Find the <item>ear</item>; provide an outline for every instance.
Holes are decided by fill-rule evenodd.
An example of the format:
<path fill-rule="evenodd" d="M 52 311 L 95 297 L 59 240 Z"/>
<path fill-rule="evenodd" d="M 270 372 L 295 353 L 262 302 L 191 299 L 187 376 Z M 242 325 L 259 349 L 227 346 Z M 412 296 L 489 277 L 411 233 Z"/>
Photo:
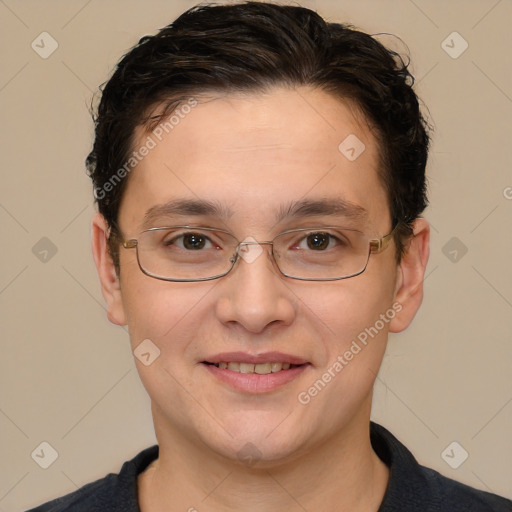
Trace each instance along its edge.
<path fill-rule="evenodd" d="M 411 323 L 423 300 L 423 284 L 425 272 L 429 256 L 430 227 L 427 221 L 422 218 L 418 218 L 413 224 L 413 234 L 408 243 L 400 264 L 398 268 L 394 300 L 402 306 L 390 323 L 390 332 L 400 332 L 406 329 Z"/>
<path fill-rule="evenodd" d="M 106 303 L 107 316 L 110 322 L 121 326 L 126 325 L 126 317 L 123 305 L 120 286 L 120 280 L 116 273 L 114 265 L 108 249 L 108 226 L 106 220 L 100 213 L 96 213 L 92 222 L 92 250 L 101 286 L 102 293 Z"/>

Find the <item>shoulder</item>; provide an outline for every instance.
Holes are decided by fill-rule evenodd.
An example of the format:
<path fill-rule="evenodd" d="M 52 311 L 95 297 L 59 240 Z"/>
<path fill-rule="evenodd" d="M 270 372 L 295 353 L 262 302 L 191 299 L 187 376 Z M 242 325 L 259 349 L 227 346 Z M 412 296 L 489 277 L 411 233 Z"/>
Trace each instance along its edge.
<path fill-rule="evenodd" d="M 116 475 L 110 474 L 105 477 L 94 482 L 90 483 L 71 493 L 48 502 L 31 509 L 26 512 L 66 512 L 71 511 L 75 512 L 88 511 L 111 510 L 108 507 L 114 499 L 119 499 L 119 489 L 116 489 Z"/>
<path fill-rule="evenodd" d="M 124 463 L 118 474 L 111 473 L 100 479 L 86 485 L 71 493 L 38 506 L 26 512 L 139 512 L 137 497 L 137 476 L 153 461 L 158 457 L 158 446 L 156 445 L 142 451 L 132 459 Z"/>
<path fill-rule="evenodd" d="M 432 469 L 420 465 L 409 450 L 388 431 L 383 427 L 372 422 L 370 426 L 370 433 L 372 445 L 377 454 L 389 468 L 390 474 L 387 490 L 379 512 L 397 512 L 405 510 L 409 512 L 512 512 L 512 501 L 498 495 L 479 490 L 444 476 Z"/>
<path fill-rule="evenodd" d="M 419 466 L 420 470 L 425 476 L 425 478 L 428 483 L 429 492 L 435 505 L 439 507 L 432 510 L 456 512 L 512 512 L 512 501 L 505 498 L 489 492 L 482 491 L 444 476 L 432 469 L 421 466 Z"/>

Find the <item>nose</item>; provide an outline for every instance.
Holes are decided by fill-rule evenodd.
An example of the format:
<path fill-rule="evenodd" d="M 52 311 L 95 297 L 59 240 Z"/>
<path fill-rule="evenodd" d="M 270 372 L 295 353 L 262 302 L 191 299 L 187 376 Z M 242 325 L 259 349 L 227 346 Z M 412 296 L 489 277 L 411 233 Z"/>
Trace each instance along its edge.
<path fill-rule="evenodd" d="M 279 271 L 273 259 L 271 249 L 271 243 L 258 243 L 253 240 L 241 242 L 238 249 L 238 258 L 235 266 L 229 274 L 223 278 L 221 286 L 221 294 L 217 302 L 216 313 L 219 320 L 226 325 L 237 325 L 252 333 L 260 333 L 272 326 L 280 325 L 284 326 L 289 325 L 293 322 L 296 312 L 296 304 L 288 283 L 284 282 L 285 278 Z"/>

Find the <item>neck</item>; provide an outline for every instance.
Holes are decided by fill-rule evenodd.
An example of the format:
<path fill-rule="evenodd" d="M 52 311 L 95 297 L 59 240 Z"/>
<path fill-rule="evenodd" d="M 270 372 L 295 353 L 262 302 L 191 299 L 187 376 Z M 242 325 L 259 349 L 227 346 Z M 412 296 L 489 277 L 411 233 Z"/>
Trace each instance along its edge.
<path fill-rule="evenodd" d="M 372 449 L 369 436 L 369 411 L 364 411 L 360 418 L 355 418 L 341 429 L 335 438 L 290 461 L 267 463 L 263 466 L 259 463 L 252 467 L 247 467 L 218 455 L 194 440 L 156 428 L 160 451 L 159 458 L 139 478 L 139 501 L 142 512 L 153 512 L 163 510 L 180 510 L 194 512 L 227 512 L 243 510 L 247 512 L 281 512 L 285 510 L 311 510 L 364 512 L 377 512 L 385 493 L 389 477 L 389 470 Z M 155 420 L 155 425 L 162 424 Z"/>

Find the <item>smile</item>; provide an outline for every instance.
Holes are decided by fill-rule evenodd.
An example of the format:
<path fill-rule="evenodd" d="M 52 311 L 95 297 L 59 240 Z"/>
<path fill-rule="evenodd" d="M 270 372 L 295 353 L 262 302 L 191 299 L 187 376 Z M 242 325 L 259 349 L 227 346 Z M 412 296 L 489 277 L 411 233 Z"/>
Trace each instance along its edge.
<path fill-rule="evenodd" d="M 257 357 L 235 355 L 231 357 L 225 357 L 229 354 L 225 354 L 214 361 L 203 361 L 201 365 L 216 381 L 230 389 L 249 394 L 259 394 L 275 391 L 290 384 L 311 368 L 310 363 L 292 356 L 286 358 L 278 356 L 273 358 L 263 356 Z M 285 361 L 292 358 L 293 363 Z M 267 361 L 256 361 L 263 358 Z M 278 361 L 274 359 L 284 359 L 284 361 Z M 232 359 L 240 359 L 232 362 Z"/>
<path fill-rule="evenodd" d="M 227 370 L 247 374 L 251 374 L 255 373 L 260 375 L 264 375 L 272 373 L 276 373 L 284 370 L 288 370 L 299 365 L 294 365 L 290 363 L 273 362 L 271 363 L 262 363 L 256 364 L 241 362 L 229 362 L 211 363 L 205 362 L 205 364 L 211 364 L 222 370 Z"/>

